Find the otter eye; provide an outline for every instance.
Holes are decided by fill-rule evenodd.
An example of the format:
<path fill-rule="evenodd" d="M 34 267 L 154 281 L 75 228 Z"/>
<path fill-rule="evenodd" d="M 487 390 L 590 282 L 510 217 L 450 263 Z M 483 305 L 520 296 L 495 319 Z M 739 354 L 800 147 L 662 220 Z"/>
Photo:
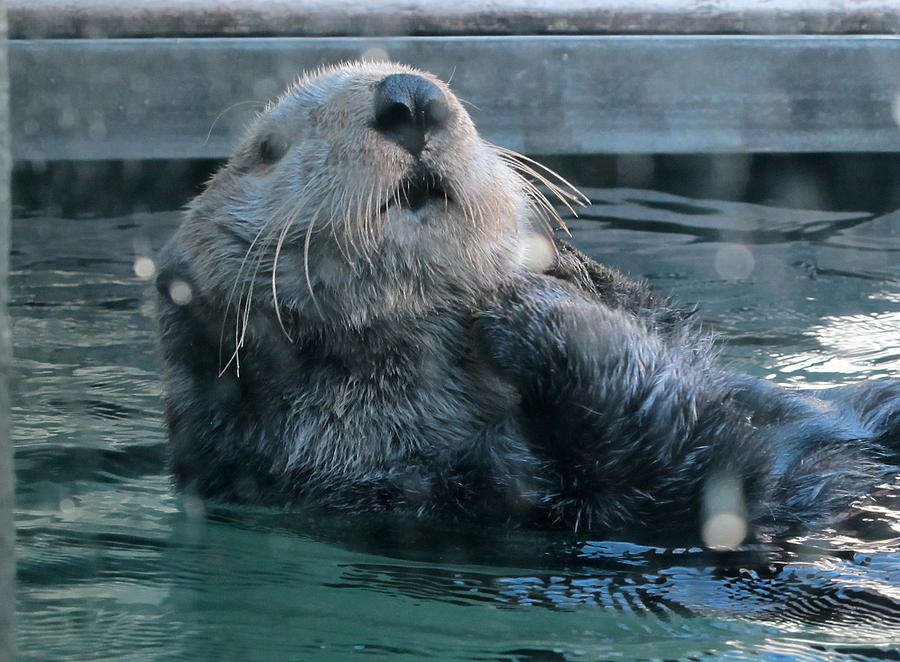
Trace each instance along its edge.
<path fill-rule="evenodd" d="M 273 134 L 269 134 L 260 141 L 258 148 L 259 159 L 263 164 L 268 165 L 274 164 L 282 158 L 287 150 L 288 146 L 285 140 Z"/>

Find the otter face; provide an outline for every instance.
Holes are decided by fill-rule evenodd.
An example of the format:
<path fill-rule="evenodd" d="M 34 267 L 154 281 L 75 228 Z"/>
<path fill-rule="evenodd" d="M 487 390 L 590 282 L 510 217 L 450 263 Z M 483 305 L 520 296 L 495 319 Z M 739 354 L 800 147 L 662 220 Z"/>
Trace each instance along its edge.
<path fill-rule="evenodd" d="M 271 308 L 280 320 L 285 311 L 298 320 L 355 327 L 377 318 L 391 318 L 447 306 L 495 284 L 519 263 L 522 232 L 549 206 L 536 200 L 534 187 L 515 171 L 511 155 L 481 140 L 463 106 L 446 85 L 432 75 L 398 64 L 361 62 L 316 71 L 295 83 L 256 120 L 237 152 L 190 207 L 183 230 L 203 293 L 241 311 L 250 304 Z"/>

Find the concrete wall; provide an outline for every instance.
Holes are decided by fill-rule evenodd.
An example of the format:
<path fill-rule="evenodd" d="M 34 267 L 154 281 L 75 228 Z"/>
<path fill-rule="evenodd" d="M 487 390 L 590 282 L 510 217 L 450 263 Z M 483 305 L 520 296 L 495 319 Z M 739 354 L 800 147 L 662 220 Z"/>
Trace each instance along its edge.
<path fill-rule="evenodd" d="M 270 36 L 605 35 L 763 34 L 767 35 L 828 34 L 896 34 L 900 29 L 900 4 L 893 0 L 494 0 L 487 2 L 480 0 L 306 0 L 297 3 L 284 0 L 94 0 L 85 3 L 68 0 L 9 0 L 12 38 L 93 38 L 186 36 Z"/>
<path fill-rule="evenodd" d="M 38 160 L 217 158 L 228 156 L 247 121 L 302 70 L 358 57 L 389 58 L 432 71 L 451 82 L 458 95 L 471 104 L 470 111 L 483 136 L 500 145 L 531 154 L 793 152 L 900 152 L 900 37 L 888 36 L 645 36 L 523 37 L 395 37 L 13 40 L 10 45 L 14 158 Z"/>

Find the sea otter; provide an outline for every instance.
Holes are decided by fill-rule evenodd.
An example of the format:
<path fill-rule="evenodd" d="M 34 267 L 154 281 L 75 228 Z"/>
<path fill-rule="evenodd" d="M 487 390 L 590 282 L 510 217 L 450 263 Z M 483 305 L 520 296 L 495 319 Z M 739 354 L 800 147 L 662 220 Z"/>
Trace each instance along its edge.
<path fill-rule="evenodd" d="M 554 210 L 533 183 L 533 177 L 570 201 L 576 195 L 547 171 L 480 138 L 463 106 L 444 83 L 428 73 L 385 62 L 356 62 L 304 75 L 258 117 L 234 155 L 189 207 L 182 225 L 161 253 L 157 285 L 172 468 L 178 487 L 202 497 L 246 504 L 353 512 L 378 511 L 582 530 L 601 536 L 649 535 L 728 544 L 835 523 L 853 502 L 896 477 L 900 427 L 900 381 L 886 380 L 816 392 L 793 391 L 716 367 L 711 342 L 687 314 L 636 281 L 598 264 L 541 229 Z"/>

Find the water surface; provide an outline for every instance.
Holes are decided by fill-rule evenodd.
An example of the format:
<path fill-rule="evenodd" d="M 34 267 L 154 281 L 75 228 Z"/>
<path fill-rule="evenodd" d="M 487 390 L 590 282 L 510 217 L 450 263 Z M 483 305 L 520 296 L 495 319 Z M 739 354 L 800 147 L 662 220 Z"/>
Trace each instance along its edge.
<path fill-rule="evenodd" d="M 154 335 L 152 286 L 134 275 L 135 257 L 152 255 L 177 224 L 177 212 L 111 218 L 60 219 L 23 215 L 14 224 L 11 307 L 17 367 L 13 399 L 18 487 L 19 649 L 22 660 L 284 660 L 357 658 L 463 660 L 898 660 L 900 644 L 900 488 L 895 487 L 859 520 L 865 539 L 833 533 L 725 553 L 693 549 L 664 549 L 570 534 L 455 527 L 374 517 L 321 517 L 182 502 L 166 472 Z M 575 242 L 594 257 L 653 283 L 686 304 L 700 303 L 703 322 L 723 337 L 722 360 L 734 368 L 796 386 L 825 386 L 900 374 L 900 215 L 787 210 L 618 189 L 588 191 L 595 204 L 569 223 Z"/>

